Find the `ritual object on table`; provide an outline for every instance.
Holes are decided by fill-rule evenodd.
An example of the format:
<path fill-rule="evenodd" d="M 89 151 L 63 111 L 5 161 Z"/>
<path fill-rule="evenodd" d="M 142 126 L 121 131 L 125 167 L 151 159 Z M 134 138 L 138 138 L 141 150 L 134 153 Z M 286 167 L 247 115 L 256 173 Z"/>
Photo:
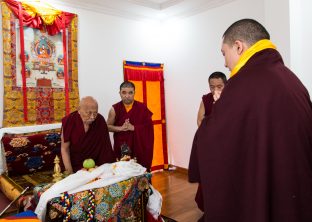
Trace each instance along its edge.
<path fill-rule="evenodd" d="M 57 182 L 63 179 L 63 174 L 61 173 L 60 160 L 57 154 L 54 160 L 54 165 L 55 163 L 54 167 L 53 182 Z"/>
<path fill-rule="evenodd" d="M 124 142 L 121 146 L 121 157 L 120 161 L 128 161 L 132 158 L 131 157 L 132 152 L 129 146 L 125 143 Z"/>

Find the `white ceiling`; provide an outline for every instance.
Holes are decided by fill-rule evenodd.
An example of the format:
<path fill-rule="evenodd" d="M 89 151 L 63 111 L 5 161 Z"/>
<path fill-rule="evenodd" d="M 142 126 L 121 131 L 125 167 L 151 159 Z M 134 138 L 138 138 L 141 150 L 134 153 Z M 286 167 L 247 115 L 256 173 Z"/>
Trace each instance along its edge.
<path fill-rule="evenodd" d="M 165 20 L 173 18 L 191 16 L 209 9 L 220 6 L 236 0 L 55 0 L 56 3 L 63 5 L 72 6 L 85 9 L 102 13 L 124 17 L 132 19 L 141 20 Z"/>

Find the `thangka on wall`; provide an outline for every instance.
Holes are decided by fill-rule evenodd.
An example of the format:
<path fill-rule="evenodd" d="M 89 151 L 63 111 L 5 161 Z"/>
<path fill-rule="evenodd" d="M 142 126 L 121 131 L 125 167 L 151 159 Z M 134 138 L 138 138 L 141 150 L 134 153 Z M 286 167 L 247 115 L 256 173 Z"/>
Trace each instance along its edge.
<path fill-rule="evenodd" d="M 6 127 L 26 125 L 45 124 L 59 122 L 67 114 L 77 109 L 79 101 L 78 83 L 77 44 L 77 24 L 78 20 L 77 15 L 55 9 L 45 3 L 37 1 L 32 1 L 28 3 L 25 1 L 21 2 L 14 0 L 3 0 L 2 5 L 3 62 L 4 88 L 3 126 Z"/>

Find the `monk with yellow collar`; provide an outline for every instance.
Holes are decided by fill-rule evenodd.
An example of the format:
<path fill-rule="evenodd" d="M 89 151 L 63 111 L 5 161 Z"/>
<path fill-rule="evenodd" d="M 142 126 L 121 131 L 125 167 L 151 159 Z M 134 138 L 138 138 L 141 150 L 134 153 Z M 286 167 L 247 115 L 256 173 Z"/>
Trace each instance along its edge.
<path fill-rule="evenodd" d="M 293 72 L 288 69 L 284 64 L 281 56 L 270 40 L 270 36 L 266 29 L 257 21 L 250 19 L 242 19 L 232 24 L 224 33 L 221 51 L 225 59 L 225 65 L 231 72 L 231 76 L 219 99 L 214 105 L 214 109 L 211 115 L 203 121 L 195 135 L 189 167 L 189 181 L 201 183 L 204 198 L 205 216 L 200 220 L 207 222 L 295 222 L 312 221 L 312 104 L 307 90 Z"/>
<path fill-rule="evenodd" d="M 110 132 L 114 132 L 114 151 L 116 155 L 120 160 L 121 156 L 121 147 L 125 144 L 129 147 L 132 152 L 132 156 L 137 158 L 138 163 L 150 170 L 152 162 L 153 154 L 154 134 L 152 120 L 151 118 L 153 114 L 147 107 L 146 105 L 140 102 L 134 100 L 135 90 L 135 86 L 132 82 L 124 81 L 120 86 L 120 93 L 121 101 L 113 105 L 109 112 L 107 122 L 108 128 Z"/>

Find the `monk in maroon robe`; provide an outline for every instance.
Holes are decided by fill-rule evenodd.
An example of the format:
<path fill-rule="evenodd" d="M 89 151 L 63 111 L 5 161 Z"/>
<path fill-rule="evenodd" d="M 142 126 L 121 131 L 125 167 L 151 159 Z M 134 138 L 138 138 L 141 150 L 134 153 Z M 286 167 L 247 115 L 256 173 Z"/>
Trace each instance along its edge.
<path fill-rule="evenodd" d="M 209 76 L 208 81 L 208 83 L 210 91 L 211 92 L 207 94 L 202 96 L 202 100 L 198 111 L 197 122 L 198 126 L 199 126 L 204 118 L 209 116 L 212 110 L 214 102 L 218 100 L 225 85 L 227 81 L 226 75 L 224 73 L 220 72 L 214 72 Z M 201 188 L 201 184 L 199 184 L 197 192 L 195 198 L 196 204 L 197 202 L 198 208 L 202 211 L 204 211 L 204 206 L 202 193 Z"/>
<path fill-rule="evenodd" d="M 152 120 L 152 112 L 147 108 L 145 104 L 139 102 L 134 100 L 135 87 L 133 83 L 126 81 L 121 84 L 120 89 L 120 94 L 122 101 L 119 102 L 113 105 L 109 113 L 107 121 L 109 131 L 114 132 L 114 152 L 119 159 L 121 156 L 121 146 L 125 144 L 129 147 L 132 152 L 131 156 L 137 158 L 138 163 L 150 170 L 152 164 L 153 154 L 154 134 Z"/>
<path fill-rule="evenodd" d="M 98 106 L 96 101 L 91 97 L 85 97 L 80 102 L 78 110 L 70 114 L 62 119 L 62 142 L 61 149 L 63 162 L 66 170 L 70 173 L 80 170 L 83 166 L 83 161 L 90 158 L 94 160 L 97 166 L 99 166 L 105 163 L 111 163 L 116 161 L 116 159 L 111 144 L 108 130 L 106 122 L 104 118 L 101 114 L 98 114 Z"/>
<path fill-rule="evenodd" d="M 189 169 L 189 181 L 201 181 L 205 207 L 205 222 L 307 222 L 312 221 L 312 105 L 308 92 L 300 81 L 284 64 L 280 55 L 271 42 L 269 34 L 261 24 L 251 19 L 243 19 L 232 24 L 224 34 L 222 48 L 226 66 L 231 70 L 231 76 L 219 100 L 215 103 L 211 115 L 202 122 L 194 138 L 193 147 L 197 152 L 191 154 Z"/>
<path fill-rule="evenodd" d="M 197 122 L 198 126 L 200 125 L 204 117 L 206 117 L 210 114 L 212 110 L 212 106 L 216 100 L 220 97 L 222 91 L 227 81 L 227 79 L 224 73 L 220 72 L 214 72 L 209 76 L 208 81 L 210 91 L 211 92 L 207 94 L 202 96 L 202 100 L 200 104 L 199 111 L 198 109 Z"/>

